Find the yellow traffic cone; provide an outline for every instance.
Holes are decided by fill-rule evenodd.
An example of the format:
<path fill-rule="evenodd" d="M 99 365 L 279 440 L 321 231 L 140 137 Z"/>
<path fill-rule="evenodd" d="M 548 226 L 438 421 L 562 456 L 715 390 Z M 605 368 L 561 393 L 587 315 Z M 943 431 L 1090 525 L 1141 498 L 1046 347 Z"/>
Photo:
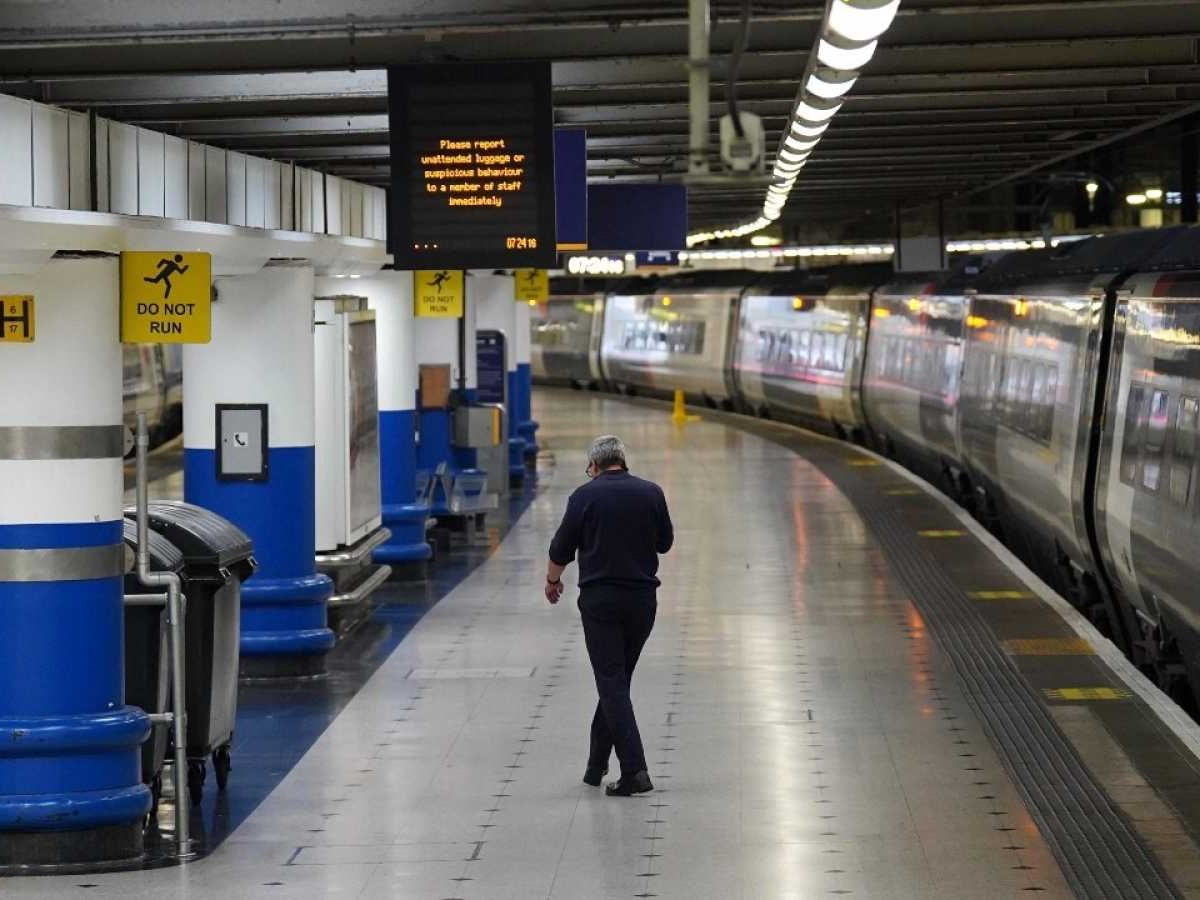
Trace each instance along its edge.
<path fill-rule="evenodd" d="M 685 396 L 683 390 L 674 390 L 674 404 L 672 416 L 672 421 L 676 424 L 683 424 L 687 419 L 685 400 Z"/>
<path fill-rule="evenodd" d="M 700 416 L 689 415 L 686 410 L 685 396 L 683 390 L 674 390 L 674 403 L 672 417 L 673 424 L 679 425 L 699 420 Z"/>

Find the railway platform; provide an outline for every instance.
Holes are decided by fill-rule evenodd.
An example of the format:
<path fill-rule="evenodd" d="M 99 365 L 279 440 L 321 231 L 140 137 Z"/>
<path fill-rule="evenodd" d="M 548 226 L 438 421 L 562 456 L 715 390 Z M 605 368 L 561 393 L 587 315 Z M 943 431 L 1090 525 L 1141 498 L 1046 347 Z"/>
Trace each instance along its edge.
<path fill-rule="evenodd" d="M 777 424 L 717 414 L 678 427 L 664 405 L 546 390 L 534 398 L 543 455 L 538 485 L 503 535 L 439 583 L 405 632 L 358 669 L 330 664 L 340 700 L 326 725 L 299 727 L 278 703 L 248 704 L 247 723 L 281 752 L 246 754 L 244 767 L 275 769 L 277 779 L 203 859 L 185 866 L 72 877 L 6 879 L 3 897 L 427 898 L 433 900 L 700 898 L 1139 898 L 1200 896 L 1200 730 L 1082 621 L 962 513 L 899 469 L 858 449 Z M 634 680 L 634 696 L 656 790 L 640 798 L 610 798 L 580 783 L 595 693 L 573 602 L 550 608 L 540 594 L 545 550 L 570 492 L 581 480 L 586 446 L 601 431 L 624 437 L 633 471 L 662 483 L 677 526 L 677 546 L 663 561 L 658 621 Z M 294 685 L 294 704 L 302 707 L 312 686 Z"/>

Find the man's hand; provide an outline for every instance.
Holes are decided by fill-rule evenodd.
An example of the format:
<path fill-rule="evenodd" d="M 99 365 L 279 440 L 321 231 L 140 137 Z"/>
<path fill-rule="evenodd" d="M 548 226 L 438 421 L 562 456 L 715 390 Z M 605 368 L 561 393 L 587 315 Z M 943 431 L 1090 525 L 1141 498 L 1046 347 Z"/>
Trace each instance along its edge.
<path fill-rule="evenodd" d="M 552 582 L 547 579 L 545 586 L 545 594 L 546 598 L 551 605 L 556 604 L 561 598 L 564 589 L 562 581 Z"/>

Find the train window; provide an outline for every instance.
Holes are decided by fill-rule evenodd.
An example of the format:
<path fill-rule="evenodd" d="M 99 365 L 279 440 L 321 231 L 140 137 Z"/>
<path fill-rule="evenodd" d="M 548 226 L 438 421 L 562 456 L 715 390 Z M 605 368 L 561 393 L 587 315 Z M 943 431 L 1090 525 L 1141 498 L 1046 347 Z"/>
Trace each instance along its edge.
<path fill-rule="evenodd" d="M 839 347 L 838 336 L 833 334 L 825 334 L 824 361 L 824 368 L 829 371 L 837 371 L 840 369 L 839 360 Z"/>
<path fill-rule="evenodd" d="M 1017 417 L 1017 426 L 1027 430 L 1032 430 L 1034 420 L 1033 413 L 1033 375 L 1034 363 L 1028 359 L 1021 359 L 1019 373 Z"/>
<path fill-rule="evenodd" d="M 809 359 L 809 368 L 820 369 L 822 366 L 824 355 L 824 345 L 825 335 L 821 332 L 812 332 Z"/>
<path fill-rule="evenodd" d="M 1142 486 L 1149 491 L 1157 491 L 1160 483 L 1162 457 L 1168 421 L 1168 413 L 1169 395 L 1164 391 L 1155 391 L 1151 398 L 1148 426 L 1143 459 L 1142 476 Z"/>
<path fill-rule="evenodd" d="M 1129 393 L 1127 397 L 1122 444 L 1122 454 L 1120 468 L 1120 477 L 1123 482 L 1130 485 L 1135 483 L 1139 465 L 1138 455 L 1140 450 L 1144 426 L 1143 411 L 1145 400 L 1145 388 L 1139 385 L 1131 385 Z"/>
<path fill-rule="evenodd" d="M 796 357 L 796 365 L 802 368 L 808 366 L 811 341 L 811 333 L 807 331 L 801 331 L 798 335 Z"/>
<path fill-rule="evenodd" d="M 1045 437 L 1043 430 L 1044 419 L 1043 412 L 1047 404 L 1045 392 L 1046 386 L 1046 368 L 1043 364 L 1034 363 L 1032 375 L 1031 402 L 1029 417 L 1030 427 L 1033 433 L 1040 439 Z"/>
<path fill-rule="evenodd" d="M 1180 400 L 1177 412 L 1173 440 L 1173 451 L 1174 461 L 1171 468 L 1169 490 L 1172 501 L 1181 506 L 1187 506 L 1190 496 L 1190 489 L 1196 452 L 1197 429 L 1200 424 L 1200 401 L 1193 397 L 1183 396 Z"/>
<path fill-rule="evenodd" d="M 1059 379 L 1058 368 L 1054 365 L 1048 365 L 1046 372 L 1046 381 L 1044 393 L 1044 403 L 1041 410 L 1041 421 L 1040 432 L 1043 439 L 1049 443 L 1053 440 L 1053 428 L 1058 399 L 1057 399 Z"/>

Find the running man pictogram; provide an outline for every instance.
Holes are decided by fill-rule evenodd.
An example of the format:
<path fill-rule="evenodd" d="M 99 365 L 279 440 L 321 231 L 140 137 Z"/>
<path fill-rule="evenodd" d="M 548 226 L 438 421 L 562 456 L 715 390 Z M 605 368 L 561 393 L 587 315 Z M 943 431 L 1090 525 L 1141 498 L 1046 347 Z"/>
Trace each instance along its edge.
<path fill-rule="evenodd" d="M 440 270 L 433 278 L 429 284 L 430 287 L 436 287 L 438 294 L 442 293 L 442 286 L 450 280 L 450 272 L 446 270 Z"/>
<path fill-rule="evenodd" d="M 144 277 L 143 281 L 150 284 L 159 283 L 164 284 L 164 300 L 169 299 L 172 287 L 170 279 L 172 275 L 186 273 L 189 267 L 186 265 L 180 266 L 183 260 L 182 254 L 175 254 L 173 259 L 162 258 L 157 264 L 158 272 L 154 277 Z"/>

